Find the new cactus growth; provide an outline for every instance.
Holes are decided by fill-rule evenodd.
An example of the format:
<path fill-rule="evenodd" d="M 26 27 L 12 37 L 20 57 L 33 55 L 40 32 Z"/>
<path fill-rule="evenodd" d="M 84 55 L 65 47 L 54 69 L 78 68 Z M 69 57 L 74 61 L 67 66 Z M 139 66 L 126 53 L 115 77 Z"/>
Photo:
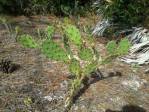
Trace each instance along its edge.
<path fill-rule="evenodd" d="M 50 59 L 58 61 L 63 61 L 68 67 L 70 72 L 74 77 L 71 82 L 71 86 L 68 93 L 68 97 L 66 99 L 65 103 L 65 107 L 66 111 L 68 111 L 73 103 L 74 99 L 78 94 L 79 92 L 85 85 L 83 81 L 91 75 L 91 72 L 95 71 L 101 64 L 105 64 L 104 62 L 110 59 L 114 58 L 123 54 L 123 55 L 127 53 L 130 45 L 128 41 L 129 40 L 124 39 L 117 45 L 115 41 L 109 42 L 107 45 L 107 49 L 108 53 L 106 58 L 100 56 L 97 50 L 96 49 L 95 44 L 85 44 L 87 43 L 94 42 L 94 41 L 93 37 L 92 40 L 90 37 L 86 39 L 82 37 L 81 38 L 81 34 L 76 26 L 72 25 L 65 25 L 63 28 L 63 46 L 65 47 L 59 47 L 61 46 L 57 43 L 53 41 L 51 36 L 53 35 L 54 31 L 53 27 L 49 26 L 46 31 L 49 38 L 48 38 L 41 43 L 43 44 L 37 44 L 35 40 L 30 36 L 26 35 L 21 36 L 20 41 L 24 46 L 32 48 L 37 48 L 41 50 L 43 54 L 44 54 Z M 76 50 L 74 51 L 72 46 L 76 46 Z"/>
<path fill-rule="evenodd" d="M 45 41 L 44 41 L 41 47 L 42 53 L 44 54 L 49 58 L 53 60 L 60 61 L 67 61 L 68 59 L 68 57 L 65 51 L 63 51 L 65 50 L 61 48 L 58 44 L 51 40 L 47 40 Z"/>

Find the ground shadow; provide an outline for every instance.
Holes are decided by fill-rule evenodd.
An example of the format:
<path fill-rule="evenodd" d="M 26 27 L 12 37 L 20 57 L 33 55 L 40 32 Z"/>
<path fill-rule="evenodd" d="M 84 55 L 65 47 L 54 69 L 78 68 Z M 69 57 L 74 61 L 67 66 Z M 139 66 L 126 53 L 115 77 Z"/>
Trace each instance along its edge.
<path fill-rule="evenodd" d="M 123 106 L 123 107 L 121 111 L 117 111 L 108 109 L 104 112 L 146 112 L 146 110 L 141 107 L 140 107 L 136 105 L 127 105 Z"/>

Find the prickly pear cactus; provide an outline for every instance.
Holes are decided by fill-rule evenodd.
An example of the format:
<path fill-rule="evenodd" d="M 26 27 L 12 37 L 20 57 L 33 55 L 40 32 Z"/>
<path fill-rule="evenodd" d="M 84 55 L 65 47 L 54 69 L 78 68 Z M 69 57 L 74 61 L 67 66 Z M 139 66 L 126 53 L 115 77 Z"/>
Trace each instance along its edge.
<path fill-rule="evenodd" d="M 128 53 L 128 50 L 130 47 L 131 46 L 129 40 L 125 38 L 121 40 L 118 45 L 118 51 L 119 55 L 124 55 Z"/>
<path fill-rule="evenodd" d="M 54 31 L 54 27 L 52 26 L 48 26 L 46 29 L 46 31 L 48 39 L 51 39 L 53 35 Z"/>
<path fill-rule="evenodd" d="M 114 41 L 109 42 L 107 45 L 108 56 L 106 57 L 101 57 L 96 49 L 95 44 L 91 44 L 87 45 L 84 43 L 94 42 L 92 41 L 83 39 L 82 37 L 81 39 L 81 34 L 77 28 L 75 26 L 71 25 L 66 25 L 63 30 L 64 31 L 63 40 L 63 47 L 62 47 L 57 43 L 53 41 L 51 37 L 54 32 L 54 28 L 50 26 L 46 29 L 46 31 L 48 38 L 45 40 L 41 42 L 42 43 L 38 45 L 36 41 L 30 36 L 28 35 L 24 35 L 20 36 L 20 40 L 19 42 L 23 44 L 26 47 L 32 48 L 36 48 L 40 49 L 42 53 L 50 59 L 53 60 L 59 61 L 63 61 L 68 67 L 70 73 L 75 76 L 72 80 L 71 78 L 71 86 L 69 89 L 68 96 L 66 99 L 65 103 L 65 107 L 66 111 L 70 109 L 70 108 L 73 103 L 74 99 L 78 94 L 82 87 L 82 85 L 85 86 L 83 82 L 90 74 L 91 76 L 91 72 L 95 71 L 98 67 L 108 60 L 113 58 L 114 55 L 114 57 L 122 55 L 127 53 L 130 45 L 128 41 L 124 39 L 119 42 L 121 43 L 118 44 Z M 73 53 L 74 49 L 71 49 L 72 44 L 74 44 L 76 46 L 77 52 Z M 81 64 L 84 63 L 86 64 Z"/>
<path fill-rule="evenodd" d="M 19 39 L 19 41 L 24 47 L 33 48 L 37 48 L 38 46 L 38 45 L 35 40 L 34 40 L 32 36 L 28 35 L 21 35 Z"/>
<path fill-rule="evenodd" d="M 111 41 L 107 44 L 106 49 L 107 47 L 107 52 L 110 54 L 115 54 L 117 52 L 116 48 L 117 50 L 117 46 L 116 41 Z"/>
<path fill-rule="evenodd" d="M 112 41 L 108 42 L 107 47 L 106 45 L 107 50 L 110 55 L 123 55 L 127 54 L 130 47 L 131 46 L 129 40 L 125 38 L 123 39 L 118 43 L 120 44 L 116 44 L 116 41 Z"/>
<path fill-rule="evenodd" d="M 98 65 L 97 62 L 93 62 L 89 64 L 84 67 L 83 72 L 83 73 L 87 75 L 87 76 L 91 74 L 90 73 L 96 70 Z"/>
<path fill-rule="evenodd" d="M 81 39 L 81 35 L 78 29 L 79 28 L 75 28 L 77 27 L 73 25 L 66 25 L 66 27 L 64 27 L 65 34 L 70 41 L 77 45 L 81 45 L 82 43 Z"/>
<path fill-rule="evenodd" d="M 76 75 L 80 73 L 81 71 L 81 67 L 79 61 L 78 61 L 74 59 L 72 59 L 69 65 L 69 71 L 74 75 Z"/>
<path fill-rule="evenodd" d="M 81 48 L 78 55 L 79 55 L 80 59 L 87 61 L 91 61 L 93 58 L 93 53 L 91 49 L 87 48 Z"/>
<path fill-rule="evenodd" d="M 43 54 L 47 56 L 49 58 L 53 60 L 60 61 L 67 61 L 68 59 L 68 57 L 65 51 L 63 51 L 65 50 L 61 48 L 58 44 L 51 40 L 45 40 L 47 41 L 43 42 L 41 49 Z"/>

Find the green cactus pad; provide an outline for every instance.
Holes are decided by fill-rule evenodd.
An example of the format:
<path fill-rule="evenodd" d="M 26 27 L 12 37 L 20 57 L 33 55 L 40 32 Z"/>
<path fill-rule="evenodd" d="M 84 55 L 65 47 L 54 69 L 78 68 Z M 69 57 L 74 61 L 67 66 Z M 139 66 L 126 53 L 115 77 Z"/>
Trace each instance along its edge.
<path fill-rule="evenodd" d="M 122 39 L 118 45 L 118 47 L 117 51 L 119 55 L 123 55 L 127 54 L 131 45 L 130 44 L 129 40 L 125 38 L 123 39 Z"/>
<path fill-rule="evenodd" d="M 76 75 L 80 73 L 81 69 L 80 64 L 77 60 L 73 59 L 72 59 L 70 64 L 69 65 L 69 70 L 72 74 L 76 74 Z"/>
<path fill-rule="evenodd" d="M 80 59 L 87 61 L 91 61 L 93 58 L 93 53 L 91 49 L 87 48 L 81 48 L 79 52 L 79 55 Z"/>
<path fill-rule="evenodd" d="M 47 35 L 48 39 L 51 39 L 54 32 L 54 27 L 52 26 L 48 26 L 46 30 Z"/>
<path fill-rule="evenodd" d="M 43 53 L 44 54 L 49 58 L 53 60 L 60 61 L 67 61 L 68 59 L 68 57 L 65 51 L 56 43 L 51 40 L 47 40 L 43 42 L 41 49 Z"/>
<path fill-rule="evenodd" d="M 66 35 L 69 40 L 73 42 L 73 43 L 77 45 L 81 45 L 82 41 L 81 43 L 81 35 L 78 28 L 73 25 L 67 25 L 64 29 Z"/>
<path fill-rule="evenodd" d="M 85 67 L 83 71 L 84 74 L 89 75 L 90 75 L 90 73 L 96 70 L 97 66 L 97 62 L 93 62 L 89 64 L 85 66 Z"/>
<path fill-rule="evenodd" d="M 37 48 L 38 46 L 38 45 L 34 39 L 29 35 L 21 35 L 19 39 L 19 41 L 24 47 L 33 48 Z"/>
<path fill-rule="evenodd" d="M 117 49 L 117 45 L 115 41 L 112 41 L 108 42 L 108 43 L 106 47 L 108 53 L 112 55 L 116 53 Z"/>

